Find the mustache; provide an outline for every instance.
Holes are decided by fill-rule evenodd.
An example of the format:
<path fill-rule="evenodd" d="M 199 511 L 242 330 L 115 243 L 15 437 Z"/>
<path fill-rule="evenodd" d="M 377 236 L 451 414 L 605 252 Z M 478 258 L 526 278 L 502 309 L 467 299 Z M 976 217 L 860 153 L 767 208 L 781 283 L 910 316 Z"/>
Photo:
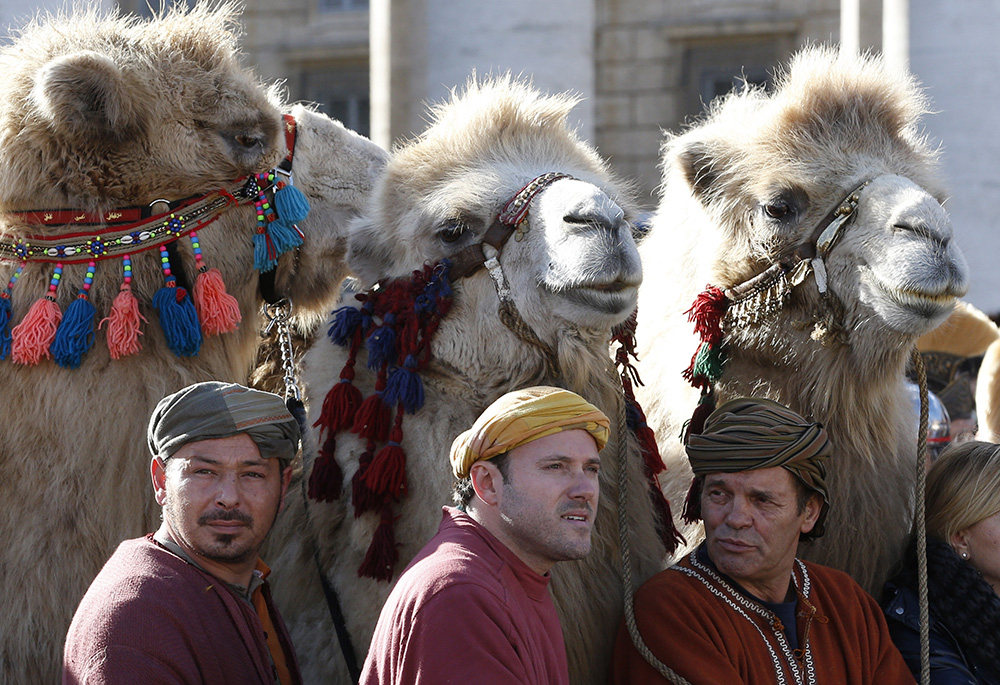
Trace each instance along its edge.
<path fill-rule="evenodd" d="M 556 514 L 560 516 L 567 513 L 585 510 L 589 518 L 593 518 L 594 513 L 593 508 L 589 503 L 586 502 L 581 504 L 574 503 L 561 506 Z"/>
<path fill-rule="evenodd" d="M 206 525 L 211 522 L 216 521 L 238 521 L 248 526 L 253 526 L 253 517 L 238 510 L 224 511 L 226 510 L 216 510 L 202 515 L 197 521 L 199 525 Z"/>

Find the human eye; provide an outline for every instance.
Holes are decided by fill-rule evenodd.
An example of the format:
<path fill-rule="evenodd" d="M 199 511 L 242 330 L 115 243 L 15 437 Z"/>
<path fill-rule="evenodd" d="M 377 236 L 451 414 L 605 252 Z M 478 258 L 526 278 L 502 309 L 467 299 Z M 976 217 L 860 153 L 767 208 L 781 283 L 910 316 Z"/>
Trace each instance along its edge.
<path fill-rule="evenodd" d="M 266 479 L 266 474 L 256 471 L 248 471 L 243 474 L 247 477 L 251 479 Z"/>
<path fill-rule="evenodd" d="M 591 474 L 595 475 L 599 473 L 600 469 L 600 465 L 595 463 L 591 463 L 585 467 L 585 471 Z"/>

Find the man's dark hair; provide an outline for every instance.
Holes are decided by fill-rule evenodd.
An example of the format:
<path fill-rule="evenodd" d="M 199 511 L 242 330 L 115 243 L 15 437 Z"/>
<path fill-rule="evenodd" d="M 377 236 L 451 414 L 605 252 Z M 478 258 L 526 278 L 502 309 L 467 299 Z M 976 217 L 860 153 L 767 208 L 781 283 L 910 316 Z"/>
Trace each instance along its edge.
<path fill-rule="evenodd" d="M 453 503 L 460 509 L 464 509 L 475 493 L 470 476 L 466 476 L 465 478 L 457 480 L 453 483 L 452 496 Z M 488 460 L 497 467 L 505 483 L 509 483 L 509 452 L 504 452 Z"/>

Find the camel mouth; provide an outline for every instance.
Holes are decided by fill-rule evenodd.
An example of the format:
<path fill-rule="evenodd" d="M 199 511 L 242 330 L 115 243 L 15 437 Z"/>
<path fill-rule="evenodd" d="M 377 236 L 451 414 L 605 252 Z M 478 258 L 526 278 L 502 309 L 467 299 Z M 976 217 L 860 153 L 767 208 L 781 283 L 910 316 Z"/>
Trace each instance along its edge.
<path fill-rule="evenodd" d="M 603 314 L 617 315 L 625 311 L 630 311 L 635 308 L 638 295 L 638 285 L 629 281 L 619 279 L 611 282 L 579 284 L 572 287 L 558 290 L 554 292 L 572 303 Z"/>
<path fill-rule="evenodd" d="M 871 282 L 882 295 L 900 309 L 912 312 L 925 319 L 931 319 L 939 316 L 953 308 L 956 300 L 962 293 L 957 293 L 950 283 L 935 292 L 910 288 L 904 288 L 892 286 L 886 283 L 872 273 Z"/>

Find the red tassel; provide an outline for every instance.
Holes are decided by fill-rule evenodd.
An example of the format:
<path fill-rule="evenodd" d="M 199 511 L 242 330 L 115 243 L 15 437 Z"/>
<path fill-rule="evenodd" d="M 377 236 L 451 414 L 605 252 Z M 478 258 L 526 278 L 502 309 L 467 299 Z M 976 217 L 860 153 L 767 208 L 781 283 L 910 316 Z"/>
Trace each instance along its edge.
<path fill-rule="evenodd" d="M 391 498 L 398 502 L 407 491 L 405 470 L 406 458 L 405 452 L 398 443 L 390 442 L 376 454 L 371 464 L 364 474 L 364 480 L 369 489 L 384 500 Z"/>
<path fill-rule="evenodd" d="M 49 296 L 45 296 L 36 301 L 31 307 L 21 323 L 14 327 L 11 333 L 12 337 L 11 359 L 17 363 L 27 365 L 36 365 L 42 357 L 49 358 L 51 344 L 55 338 L 58 325 L 62 318 L 62 313 L 54 299 Z"/>
<path fill-rule="evenodd" d="M 722 341 L 723 335 L 721 324 L 729 305 L 729 300 L 721 289 L 715 286 L 708 285 L 705 290 L 697 296 L 690 309 L 685 312 L 688 316 L 688 320 L 695 324 L 695 332 L 699 335 L 701 340 L 714 347 Z"/>
<path fill-rule="evenodd" d="M 220 334 L 230 332 L 237 328 L 241 320 L 241 316 L 238 301 L 226 292 L 225 285 L 220 272 L 217 268 L 207 269 L 203 266 L 197 276 L 193 292 L 195 307 L 204 333 L 210 335 Z"/>
<path fill-rule="evenodd" d="M 698 405 L 693 412 L 692 416 L 684 430 L 683 437 L 683 442 L 686 444 L 690 435 L 703 433 L 705 423 L 707 419 L 715 409 L 715 398 L 710 386 L 708 391 L 702 394 Z"/>
<path fill-rule="evenodd" d="M 655 477 L 651 477 L 649 492 L 657 519 L 656 527 L 668 556 L 672 556 L 680 544 L 686 544 L 686 539 L 675 527 L 669 502 L 663 494 Z"/>
<path fill-rule="evenodd" d="M 325 442 L 314 463 L 308 482 L 308 497 L 316 501 L 334 501 L 339 499 L 343 484 L 343 473 L 334 456 L 335 444 L 335 438 L 331 435 Z"/>
<path fill-rule="evenodd" d="M 393 574 L 393 569 L 398 560 L 399 555 L 394 536 L 394 520 L 392 513 L 391 505 L 385 504 L 382 510 L 382 519 L 378 526 L 362 563 L 357 572 L 359 577 L 368 577 L 380 581 L 390 581 Z"/>
<path fill-rule="evenodd" d="M 139 311 L 138 303 L 132 292 L 128 283 L 124 283 L 114 301 L 108 316 L 101 321 L 98 328 L 108 322 L 107 342 L 111 358 L 116 359 L 139 352 L 141 347 L 137 337 L 142 334 L 140 328 L 140 321 L 147 322 Z"/>
<path fill-rule="evenodd" d="M 383 402 L 379 392 L 364 399 L 357 411 L 351 431 L 358 434 L 363 438 L 379 442 L 386 442 L 391 426 L 391 415 L 389 407 Z"/>
<path fill-rule="evenodd" d="M 665 466 L 660 455 L 653 430 L 648 426 L 644 424 L 635 429 L 635 433 L 639 443 L 641 452 L 648 472 L 653 475 L 660 473 L 665 470 Z"/>
<path fill-rule="evenodd" d="M 359 408 L 362 403 L 362 394 L 350 381 L 354 378 L 354 372 L 349 362 L 341 372 L 341 382 L 337 383 L 329 390 L 324 399 L 319 417 L 313 426 L 323 428 L 331 435 L 353 426 Z"/>
<path fill-rule="evenodd" d="M 697 476 L 693 479 L 686 498 L 682 516 L 683 520 L 688 523 L 694 523 L 701 520 L 700 500 L 703 482 L 703 478 Z"/>
<path fill-rule="evenodd" d="M 370 441 L 368 448 L 359 456 L 359 466 L 352 479 L 352 502 L 355 518 L 359 518 L 364 512 L 375 510 L 380 503 L 379 498 L 372 492 L 365 481 L 365 473 L 373 460 L 373 446 Z"/>

